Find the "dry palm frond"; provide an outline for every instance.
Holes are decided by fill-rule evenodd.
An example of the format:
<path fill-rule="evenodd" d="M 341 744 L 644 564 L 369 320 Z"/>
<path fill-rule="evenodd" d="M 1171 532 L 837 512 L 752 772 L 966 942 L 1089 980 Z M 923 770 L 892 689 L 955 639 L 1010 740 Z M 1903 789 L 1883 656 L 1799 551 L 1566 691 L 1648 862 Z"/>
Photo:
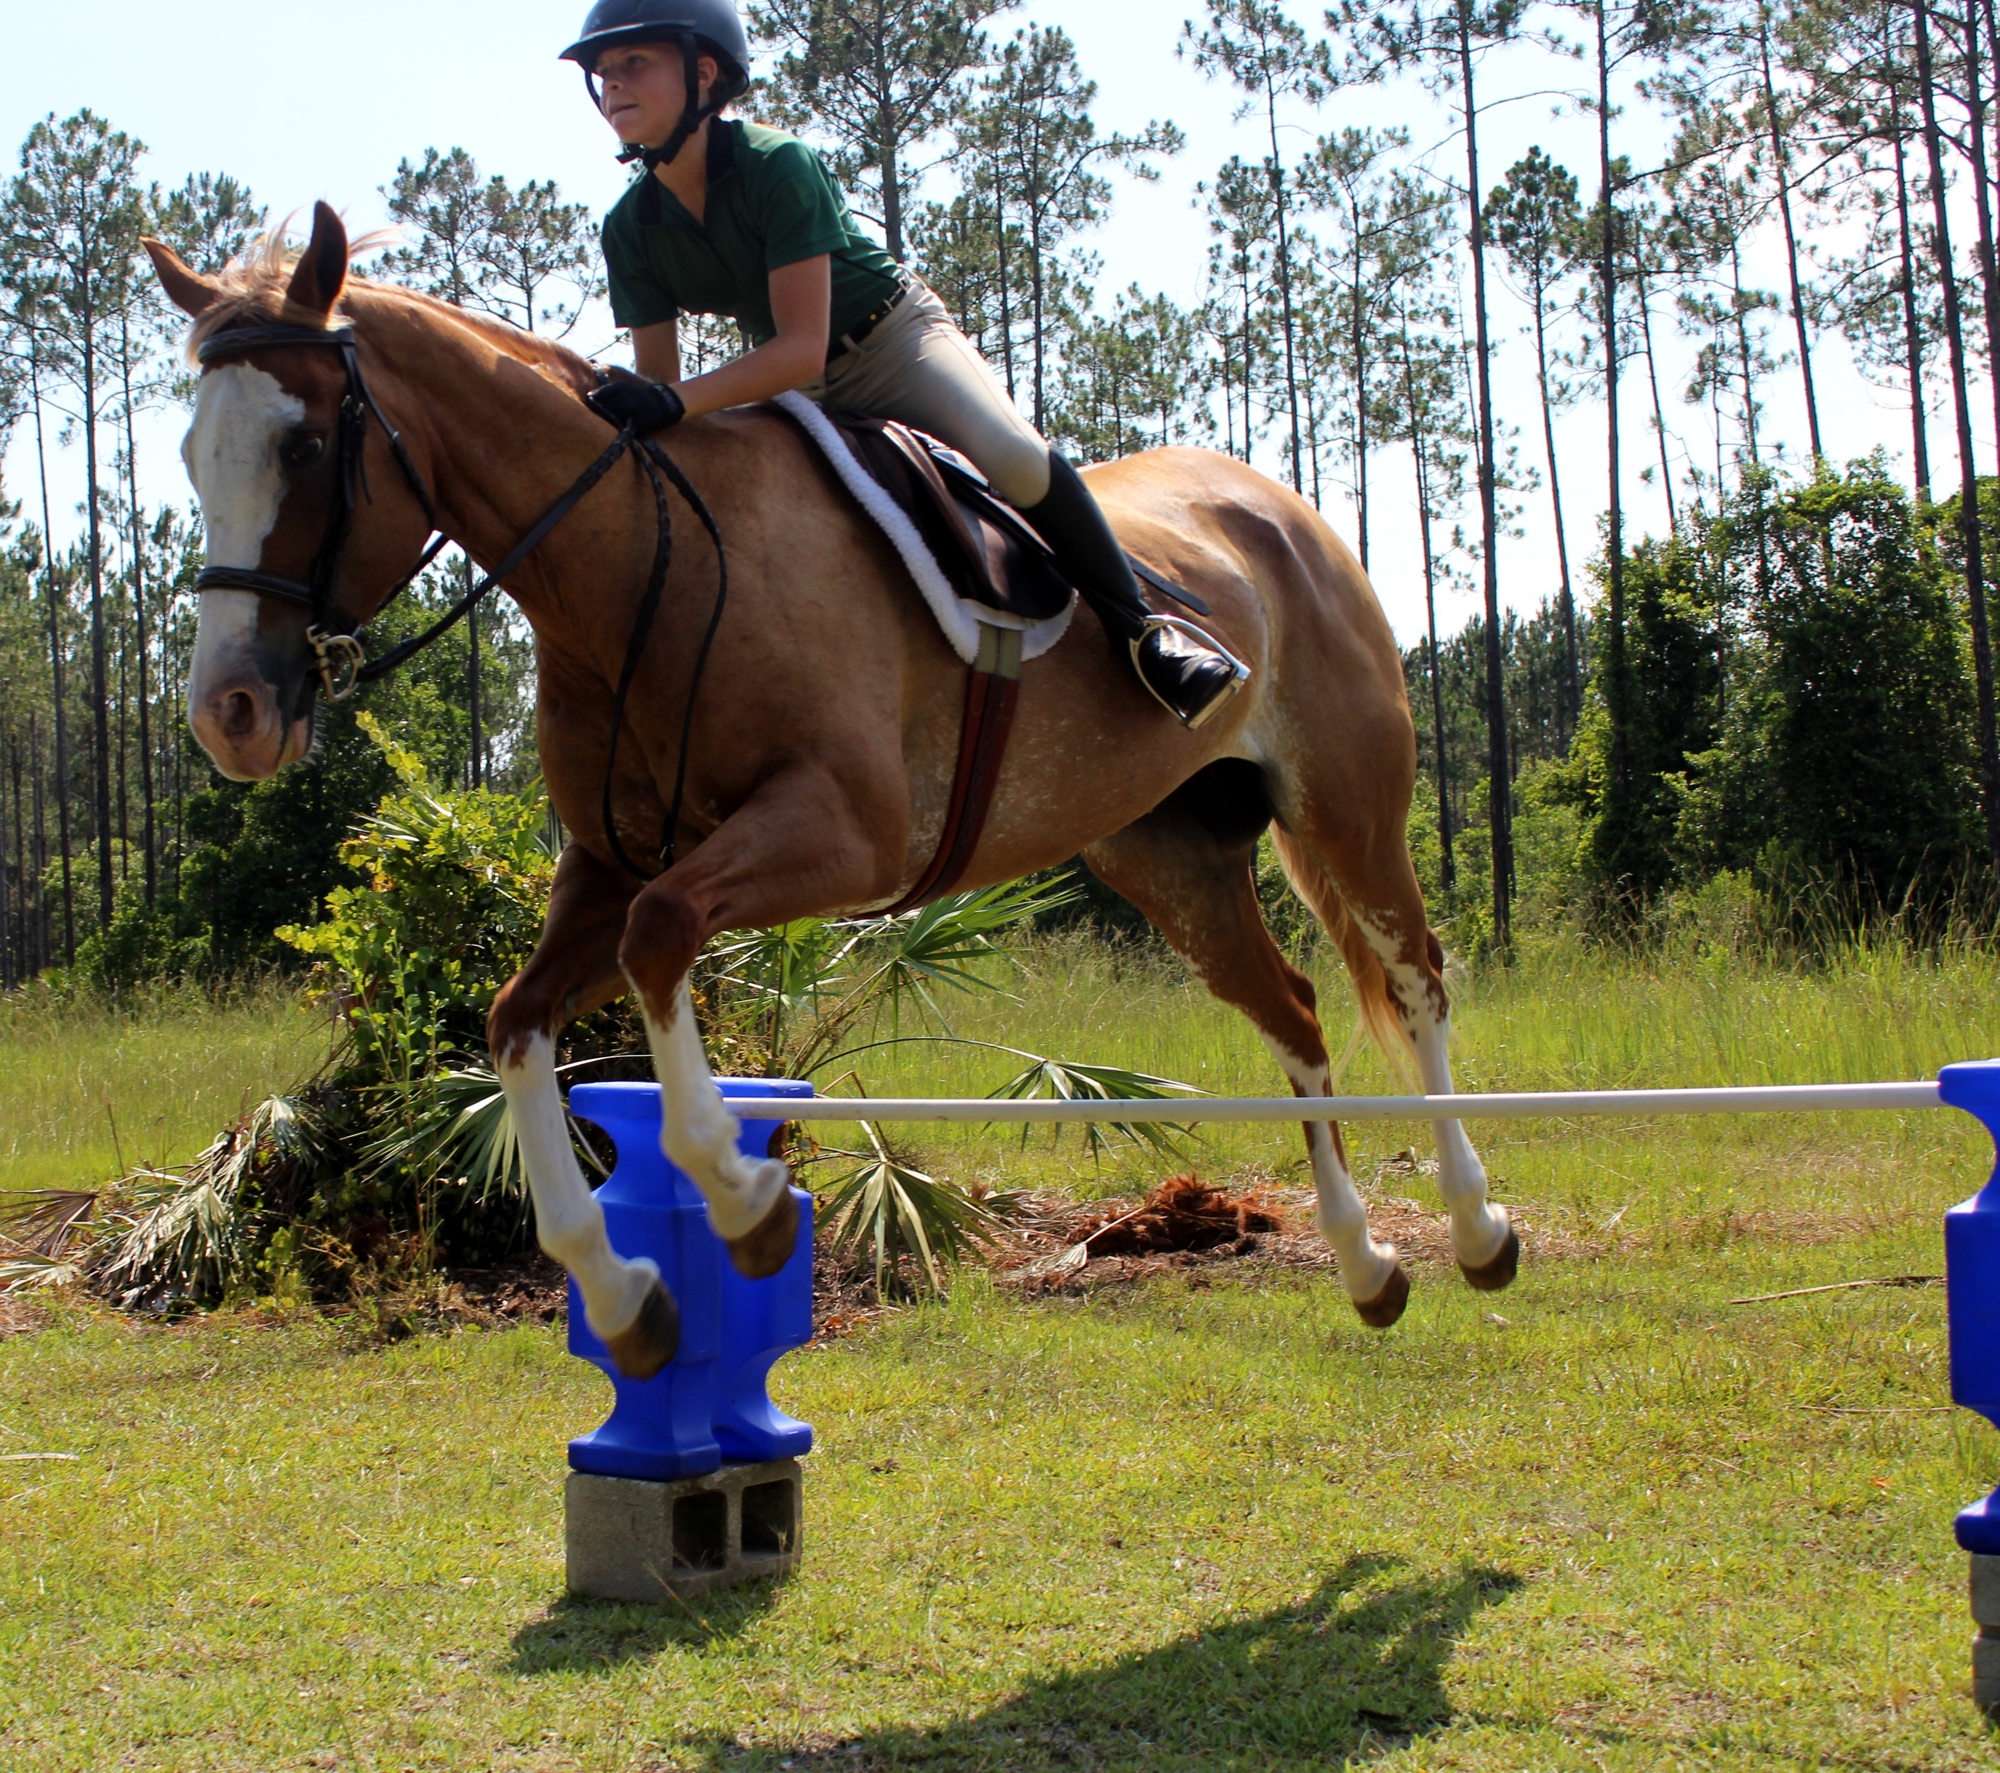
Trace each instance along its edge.
<path fill-rule="evenodd" d="M 130 1200 L 111 1218 L 122 1229 L 106 1255 L 90 1264 L 93 1279 L 101 1292 L 127 1306 L 153 1300 L 217 1296 L 240 1273 L 250 1245 L 241 1211 L 247 1184 L 261 1159 L 307 1160 L 314 1154 L 320 1129 L 308 1110 L 293 1098 L 271 1097 L 180 1171 L 140 1170 L 125 1180 Z"/>
<path fill-rule="evenodd" d="M 0 1198 L 0 1237 L 20 1251 L 54 1260 L 62 1255 L 77 1231 L 94 1213 L 100 1197 L 100 1191 L 40 1189 Z"/>
<path fill-rule="evenodd" d="M 943 1289 L 943 1267 L 959 1260 L 974 1243 L 990 1243 L 1005 1219 L 1010 1202 L 979 1199 L 958 1186 L 919 1172 L 896 1157 L 871 1123 L 861 1123 L 872 1150 L 864 1153 L 830 1152 L 825 1156 L 858 1159 L 858 1167 L 837 1178 L 820 1198 L 819 1228 L 829 1250 L 872 1252 L 878 1297 L 885 1291 L 885 1277 L 896 1273 L 903 1255 L 912 1256 L 933 1287 Z"/>

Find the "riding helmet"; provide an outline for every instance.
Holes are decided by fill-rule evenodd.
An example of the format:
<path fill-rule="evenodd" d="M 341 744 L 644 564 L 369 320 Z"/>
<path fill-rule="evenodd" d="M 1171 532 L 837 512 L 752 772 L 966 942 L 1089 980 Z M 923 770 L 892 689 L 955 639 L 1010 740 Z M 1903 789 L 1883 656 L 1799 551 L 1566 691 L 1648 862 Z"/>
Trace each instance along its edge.
<path fill-rule="evenodd" d="M 751 56 L 744 28 L 733 0 L 597 0 L 586 20 L 581 37 L 562 53 L 562 58 L 576 62 L 588 73 L 593 70 L 598 56 L 606 50 L 633 43 L 691 38 L 726 65 L 723 82 L 736 97 L 748 86 Z"/>

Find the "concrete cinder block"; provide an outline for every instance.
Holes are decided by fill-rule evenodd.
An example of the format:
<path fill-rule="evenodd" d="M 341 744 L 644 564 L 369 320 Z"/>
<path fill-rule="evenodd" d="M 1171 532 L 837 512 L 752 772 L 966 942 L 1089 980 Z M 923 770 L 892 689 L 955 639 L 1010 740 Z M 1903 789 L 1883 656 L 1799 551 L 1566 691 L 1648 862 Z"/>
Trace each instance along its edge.
<path fill-rule="evenodd" d="M 1972 1616 L 1981 1627 L 2000 1633 L 2000 1557 L 1976 1555 L 1970 1557 L 1971 1571 L 1970 1593 Z"/>
<path fill-rule="evenodd" d="M 1973 1693 L 1976 1704 L 1989 1713 L 2000 1713 L 2000 1634 L 1990 1635 L 1982 1633 L 1973 1643 Z"/>
<path fill-rule="evenodd" d="M 572 1594 L 603 1599 L 657 1602 L 793 1572 L 800 1561 L 803 1471 L 797 1459 L 730 1465 L 700 1477 L 660 1483 L 571 1471 L 566 1490 L 567 1585 Z"/>

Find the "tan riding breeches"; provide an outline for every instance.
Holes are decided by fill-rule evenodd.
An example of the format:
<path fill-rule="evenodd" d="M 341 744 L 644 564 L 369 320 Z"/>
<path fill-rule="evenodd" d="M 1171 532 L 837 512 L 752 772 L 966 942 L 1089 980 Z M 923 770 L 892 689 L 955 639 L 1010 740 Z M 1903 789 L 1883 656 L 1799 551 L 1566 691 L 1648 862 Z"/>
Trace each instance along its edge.
<path fill-rule="evenodd" d="M 997 378 L 933 291 L 915 282 L 901 304 L 858 346 L 833 363 L 822 380 L 801 390 L 811 399 L 873 417 L 898 420 L 934 436 L 969 458 L 1008 501 L 1021 509 L 1040 503 L 1050 489 L 1049 445 L 1021 415 Z"/>

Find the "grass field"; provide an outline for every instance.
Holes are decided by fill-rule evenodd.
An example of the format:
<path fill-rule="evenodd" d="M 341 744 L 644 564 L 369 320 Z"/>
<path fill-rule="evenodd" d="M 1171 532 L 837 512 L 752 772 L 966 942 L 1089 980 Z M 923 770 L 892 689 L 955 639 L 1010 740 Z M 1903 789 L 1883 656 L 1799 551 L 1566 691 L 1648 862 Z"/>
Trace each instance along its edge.
<path fill-rule="evenodd" d="M 44 1187 L 92 1187 L 111 1182 L 129 1165 L 176 1163 L 190 1158 L 255 1101 L 312 1073 L 328 1051 L 328 1025 L 298 1008 L 293 991 L 273 982 L 217 999 L 193 989 L 167 989 L 125 1007 L 32 998 L 0 999 L 0 1193 Z"/>
<path fill-rule="evenodd" d="M 602 1415 L 608 1390 L 545 1329 L 468 1333 L 373 1350 L 327 1321 L 142 1328 L 76 1311 L 0 1346 L 0 1454 L 75 1454 L 74 1462 L 0 1462 L 0 1766 L 23 1769 L 586 1769 L 835 1768 L 1970 1769 L 2000 1766 L 2000 1740 L 1966 1699 L 1969 1624 L 1950 1514 L 2000 1477 L 2000 1438 L 1948 1405 L 1941 1289 L 1879 1290 L 1732 1306 L 1740 1295 L 1941 1268 L 1937 1214 L 1983 1178 L 1991 1149 L 1954 1115 L 1490 1127 L 1480 1134 L 1502 1198 L 1575 1256 L 1532 1264 L 1504 1298 L 1471 1295 L 1447 1269 L 1419 1268 L 1409 1317 L 1388 1335 L 1363 1331 L 1330 1279 L 1226 1268 L 1072 1300 L 1027 1301 L 974 1274 L 950 1298 L 783 1363 L 773 1391 L 820 1433 L 808 1480 L 806 1573 L 788 1586 L 659 1611 L 561 1597 L 562 1444 Z M 1460 1084 L 1476 1088 L 1914 1077 L 1994 1049 L 1995 966 L 1865 951 L 1813 972 L 1686 955 L 1668 965 L 1559 948 L 1508 974 L 1463 981 Z M 1232 1093 L 1274 1087 L 1255 1040 L 1156 961 L 1067 943 L 1041 948 L 1014 1004 L 960 1005 L 957 1032 L 1138 1066 Z M 107 1083 L 155 1106 L 163 1145 L 213 1131 L 163 1097 L 193 1079 L 218 1106 L 282 1079 L 282 1008 L 269 1001 L 225 1039 L 200 1016 L 60 1031 L 62 1076 L 29 1083 L 36 1037 L 1 1021 L 0 1116 L 26 1101 L 48 1126 L 81 1128 Z M 1160 1161 L 971 1133 L 918 1146 L 945 1173 L 1111 1193 L 1151 1182 Z M 1001 1081 L 1006 1061 L 933 1048 L 863 1065 L 871 1092 L 971 1092 Z M 1206 1176 L 1297 1175 L 1295 1130 L 1222 1131 L 1191 1160 Z M 1357 1128 L 1363 1183 L 1419 1193 L 1406 1168 L 1376 1172 L 1414 1130 Z M 88 1132 L 36 1174 L 102 1162 Z M 1371 1055 L 1348 1083 L 1389 1086 Z"/>
<path fill-rule="evenodd" d="M 7 1450 L 76 1454 L 75 1464 L 14 1464 L 0 1552 L 0 1763 L 12 1769 L 879 1769 L 1548 1769 L 1991 1768 L 2000 1745 L 1964 1696 L 1969 1628 L 1949 1514 L 2000 1470 L 1991 1433 L 1945 1409 L 1941 1294 L 1885 1290 L 1731 1308 L 1736 1293 L 1914 1267 L 1934 1258 L 1931 1232 L 1915 1225 L 1832 1248 L 1770 1244 L 1541 1266 L 1499 1302 L 1425 1269 L 1409 1318 L 1386 1337 L 1361 1330 L 1331 1284 L 1291 1278 L 1027 1304 L 969 1279 L 950 1301 L 784 1363 L 776 1392 L 820 1432 L 808 1479 L 806 1572 L 790 1585 L 661 1609 L 567 1601 L 560 1590 L 562 1443 L 602 1412 L 607 1388 L 540 1329 L 350 1351 L 330 1325 L 139 1330 L 84 1320 L 0 1346 Z"/>

